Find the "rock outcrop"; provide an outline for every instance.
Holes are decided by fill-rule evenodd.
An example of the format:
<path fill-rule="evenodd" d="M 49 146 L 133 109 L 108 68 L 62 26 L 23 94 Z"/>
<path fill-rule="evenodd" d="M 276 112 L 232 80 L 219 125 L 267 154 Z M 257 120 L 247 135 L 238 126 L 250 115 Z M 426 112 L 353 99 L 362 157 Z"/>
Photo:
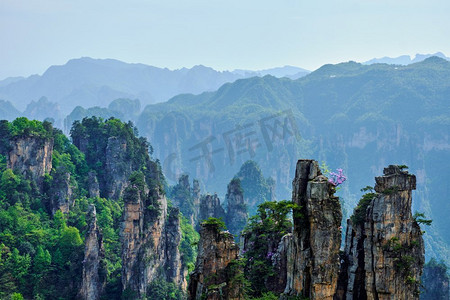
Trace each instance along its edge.
<path fill-rule="evenodd" d="M 228 232 L 221 231 L 217 224 L 201 224 L 200 239 L 198 246 L 198 254 L 195 269 L 190 275 L 190 280 L 188 290 L 188 299 L 194 300 L 224 300 L 243 299 L 243 287 L 238 280 L 234 280 L 237 275 L 242 272 L 241 268 L 238 263 L 239 255 L 239 247 L 235 244 L 233 236 Z"/>
<path fill-rule="evenodd" d="M 334 194 L 334 185 L 330 183 L 326 177 L 322 175 L 317 162 L 312 160 L 298 160 L 295 177 L 293 183 L 292 201 L 301 207 L 302 217 L 294 217 L 294 228 L 290 245 L 287 250 L 287 281 L 285 294 L 292 295 L 300 295 L 314 299 L 332 299 L 336 289 L 339 270 L 339 252 L 341 241 L 341 231 L 340 227 L 342 216 L 339 200 Z"/>
<path fill-rule="evenodd" d="M 198 221 L 199 208 L 200 204 L 200 191 L 199 184 L 197 180 L 193 180 L 193 188 L 190 187 L 189 178 L 188 174 L 184 174 L 179 177 L 178 182 L 172 189 L 171 192 L 170 197 L 174 205 L 180 208 L 180 210 L 184 216 L 190 220 L 192 226 L 196 225 Z"/>
<path fill-rule="evenodd" d="M 105 169 L 106 173 L 104 185 L 106 199 L 107 198 L 117 200 L 122 196 L 129 177 L 133 171 L 131 160 L 127 152 L 127 143 L 124 138 L 116 137 L 109 137 L 106 149 L 106 164 Z"/>
<path fill-rule="evenodd" d="M 85 251 L 83 263 L 82 284 L 79 294 L 79 298 L 87 300 L 94 300 L 99 299 L 105 285 L 105 278 L 106 271 L 102 265 L 102 260 L 104 257 L 104 251 L 102 239 L 102 235 L 97 225 L 96 210 L 94 205 L 90 205 L 88 214 L 90 221 L 88 230 L 85 241 Z"/>
<path fill-rule="evenodd" d="M 193 181 L 192 192 L 194 211 L 194 215 L 191 222 L 191 225 L 195 227 L 195 226 L 197 223 L 199 218 L 200 206 L 201 191 L 199 181 L 195 179 Z"/>
<path fill-rule="evenodd" d="M 225 222 L 228 229 L 233 235 L 239 236 L 241 232 L 245 226 L 248 218 L 247 209 L 244 199 L 243 190 L 239 178 L 235 178 L 228 184 L 226 197 L 227 205 L 227 210 Z"/>
<path fill-rule="evenodd" d="M 200 206 L 198 222 L 199 223 L 211 217 L 216 218 L 222 218 L 222 220 L 225 220 L 225 212 L 220 202 L 220 200 L 217 194 L 212 195 L 208 194 L 207 195 L 203 195 L 200 199 Z M 197 229 L 200 228 L 200 225 L 197 225 Z"/>
<path fill-rule="evenodd" d="M 337 293 L 337 299 L 377 299 L 381 300 L 394 299 L 419 299 L 419 291 L 420 279 L 424 262 L 424 245 L 420 228 L 411 213 L 411 192 L 416 186 L 416 178 L 396 166 L 391 165 L 384 169 L 384 176 L 376 177 L 375 193 L 369 194 L 370 198 L 362 198 L 367 200 L 365 204 L 361 202 L 348 224 L 344 254 L 342 258 L 343 264 L 340 288 Z"/>
<path fill-rule="evenodd" d="M 446 300 L 450 299 L 450 278 L 447 272 L 447 268 L 443 262 L 439 263 L 434 259 L 432 259 L 426 264 L 425 264 L 421 281 L 422 288 L 420 298 L 422 300 Z"/>
<path fill-rule="evenodd" d="M 100 195 L 100 189 L 97 177 L 95 173 L 96 172 L 90 171 L 88 174 L 88 189 L 89 197 L 93 198 L 101 196 Z"/>
<path fill-rule="evenodd" d="M 10 140 L 10 150 L 7 159 L 7 167 L 18 172 L 28 179 L 36 182 L 39 187 L 42 188 L 44 174 L 49 174 L 52 168 L 53 139 L 31 136 L 28 137 L 16 137 Z"/>
<path fill-rule="evenodd" d="M 64 167 L 59 167 L 52 172 L 53 180 L 51 186 L 50 201 L 50 205 L 49 210 L 53 216 L 56 211 L 60 210 L 64 213 L 68 213 L 73 205 L 74 203 L 73 188 L 73 184 L 71 180 L 71 176 L 69 172 L 68 173 Z"/>
<path fill-rule="evenodd" d="M 292 239 L 293 237 L 292 232 L 283 236 L 276 249 L 276 251 L 272 257 L 272 263 L 274 271 L 275 276 L 269 278 L 268 285 L 270 290 L 278 294 L 283 293 L 286 287 L 287 283 L 288 263 L 289 259 L 288 258 L 289 250 L 292 244 Z"/>
<path fill-rule="evenodd" d="M 141 183 L 132 181 L 125 190 L 124 195 L 125 206 L 121 231 L 122 251 L 122 285 L 125 293 L 134 299 L 140 299 L 146 295 L 148 286 L 154 281 L 161 280 L 174 283 L 181 288 L 186 287 L 185 272 L 182 267 L 180 256 L 178 249 L 181 237 L 180 223 L 178 210 L 172 210 L 168 216 L 167 200 L 157 184 L 149 188 Z"/>
<path fill-rule="evenodd" d="M 179 246 L 181 241 L 182 235 L 180 224 L 179 209 L 174 207 L 173 207 L 168 210 L 168 216 L 167 221 L 165 227 L 166 243 L 165 252 L 165 265 L 164 269 L 166 273 L 166 278 L 168 282 L 173 282 L 184 291 L 186 290 L 187 286 L 186 275 L 187 277 L 187 269 L 183 268 Z"/>

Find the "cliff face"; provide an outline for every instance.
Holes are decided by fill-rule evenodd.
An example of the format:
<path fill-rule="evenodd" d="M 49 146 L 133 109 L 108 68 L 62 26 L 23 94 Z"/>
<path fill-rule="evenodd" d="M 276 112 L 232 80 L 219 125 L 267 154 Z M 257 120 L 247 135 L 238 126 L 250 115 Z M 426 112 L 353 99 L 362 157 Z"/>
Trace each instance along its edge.
<path fill-rule="evenodd" d="M 127 155 L 127 143 L 124 139 L 117 137 L 109 137 L 106 149 L 106 164 L 105 168 L 106 172 L 105 181 L 105 197 L 118 200 L 122 195 L 127 183 L 129 177 L 133 170 L 131 161 Z"/>
<path fill-rule="evenodd" d="M 94 205 L 90 205 L 89 210 L 89 214 L 90 222 L 89 227 L 85 241 L 85 253 L 83 262 L 82 285 L 78 296 L 82 299 L 91 300 L 99 299 L 105 284 L 105 270 L 102 269 L 101 261 L 104 256 L 104 251 L 102 239 L 102 235 L 97 225 L 96 210 Z"/>
<path fill-rule="evenodd" d="M 195 179 L 193 181 L 192 191 L 193 203 L 194 209 L 194 213 L 193 217 L 191 221 L 191 225 L 195 227 L 196 223 L 197 223 L 199 218 L 200 204 L 200 200 L 201 196 L 200 193 L 201 193 L 199 181 Z"/>
<path fill-rule="evenodd" d="M 134 298 L 139 298 L 145 296 L 149 284 L 156 280 L 162 280 L 175 283 L 181 288 L 186 287 L 185 272 L 182 267 L 178 246 L 181 238 L 179 215 L 177 210 L 172 210 L 168 218 L 167 201 L 157 186 L 149 188 L 131 183 L 124 193 L 125 206 L 121 231 L 123 265 L 122 270 L 122 283 L 124 291 Z"/>
<path fill-rule="evenodd" d="M 226 197 L 228 206 L 227 207 L 226 219 L 225 220 L 227 227 L 232 234 L 239 236 L 245 225 L 247 221 L 248 217 L 247 210 L 246 206 L 244 202 L 243 190 L 240 183 L 239 179 L 235 178 L 228 184 Z"/>
<path fill-rule="evenodd" d="M 122 246 L 122 258 L 123 262 L 122 271 L 122 281 L 123 289 L 136 293 L 138 297 L 145 295 L 148 283 L 155 279 L 157 268 L 162 266 L 164 260 L 165 252 L 162 244 L 163 230 L 167 212 L 167 203 L 165 197 L 160 194 L 159 190 L 153 192 L 156 197 L 156 203 L 160 208 L 147 213 L 145 205 L 148 192 L 147 187 L 139 187 L 135 185 L 130 185 L 124 193 L 124 200 L 125 202 L 121 232 Z M 144 259 L 149 257 L 150 253 L 154 256 L 148 263 L 144 263 Z M 146 267 L 150 264 L 154 269 Z M 151 219 L 146 218 L 147 214 Z"/>
<path fill-rule="evenodd" d="M 200 199 L 200 204 L 199 217 L 198 219 L 199 223 L 209 218 L 209 217 L 226 219 L 225 218 L 225 212 L 220 202 L 220 200 L 217 194 L 211 195 L 207 194 L 209 195 L 203 195 Z"/>
<path fill-rule="evenodd" d="M 78 137 L 73 137 L 75 146 L 95 163 L 89 166 L 98 172 L 89 173 L 88 189 L 91 197 L 98 194 L 102 197 L 114 200 L 118 200 L 122 195 L 128 183 L 128 179 L 132 172 L 139 170 L 139 166 L 136 166 L 131 156 L 130 151 L 137 151 L 131 149 L 127 143 L 127 139 L 123 137 L 111 136 L 104 137 L 84 136 Z M 97 137 L 106 140 L 101 143 L 96 143 Z M 99 163 L 101 166 L 100 170 L 95 164 Z"/>
<path fill-rule="evenodd" d="M 216 225 L 210 224 L 203 224 L 200 231 L 200 240 L 198 246 L 198 254 L 195 269 L 191 275 L 188 290 L 189 294 L 188 299 L 195 300 L 219 300 L 243 299 L 242 288 L 233 278 L 236 273 L 241 271 L 236 263 L 238 259 L 239 248 L 235 243 L 233 237 L 230 233 L 221 231 Z"/>
<path fill-rule="evenodd" d="M 95 172 L 91 171 L 88 174 L 88 189 L 89 197 L 93 198 L 101 196 L 100 195 L 100 190 L 98 180 L 96 176 Z"/>
<path fill-rule="evenodd" d="M 53 179 L 51 188 L 50 199 L 50 209 L 52 216 L 57 210 L 61 210 L 64 213 L 68 213 L 73 204 L 74 199 L 73 194 L 73 186 L 71 181 L 71 177 L 70 173 L 66 171 L 64 167 L 60 167 L 52 173 Z"/>
<path fill-rule="evenodd" d="M 311 299 L 332 299 L 336 289 L 339 270 L 339 251 L 341 240 L 341 231 L 340 227 L 342 216 L 339 200 L 333 195 L 334 187 L 321 172 L 316 161 L 310 160 L 298 160 L 296 174 L 293 183 L 292 199 L 294 203 L 301 206 L 301 212 L 303 216 L 294 218 L 294 229 L 290 245 L 287 250 L 287 281 L 285 293 L 292 295 L 302 295 Z"/>
<path fill-rule="evenodd" d="M 419 299 L 419 287 L 424 261 L 424 246 L 420 227 L 415 221 L 411 213 L 411 190 L 416 188 L 416 177 L 403 171 L 396 166 L 390 166 L 384 169 L 384 176 L 376 177 L 375 193 L 372 200 L 368 203 L 363 220 L 358 221 L 354 216 L 348 227 L 343 260 L 345 266 L 341 275 L 342 282 L 347 284 L 346 290 L 338 290 L 339 299 Z"/>
<path fill-rule="evenodd" d="M 184 216 L 190 220 L 192 226 L 195 226 L 198 221 L 199 208 L 200 204 L 200 191 L 199 184 L 197 180 L 193 180 L 193 186 L 191 189 L 189 181 L 189 175 L 184 174 L 179 177 L 178 182 L 171 190 L 170 197 L 174 205 L 180 208 L 180 210 Z"/>
<path fill-rule="evenodd" d="M 182 234 L 180 224 L 179 209 L 174 207 L 169 210 L 165 230 L 166 245 L 165 252 L 165 265 L 164 269 L 166 273 L 166 278 L 168 282 L 173 282 L 184 291 L 186 290 L 187 286 L 186 275 L 187 277 L 187 269 L 184 269 L 182 265 L 181 256 L 179 249 L 180 242 L 182 237 Z"/>
<path fill-rule="evenodd" d="M 36 182 L 41 189 L 42 187 L 43 177 L 46 173 L 50 173 L 52 166 L 53 139 L 46 139 L 38 137 L 15 137 L 10 142 L 11 150 L 9 151 L 7 159 L 7 167 L 18 171 L 28 179 Z"/>
<path fill-rule="evenodd" d="M 422 300 L 446 300 L 450 299 L 450 283 L 450 278 L 447 274 L 447 268 L 444 263 L 437 263 L 436 259 L 431 259 L 424 267 L 423 271 L 422 282 L 421 281 L 422 287 L 420 298 Z"/>

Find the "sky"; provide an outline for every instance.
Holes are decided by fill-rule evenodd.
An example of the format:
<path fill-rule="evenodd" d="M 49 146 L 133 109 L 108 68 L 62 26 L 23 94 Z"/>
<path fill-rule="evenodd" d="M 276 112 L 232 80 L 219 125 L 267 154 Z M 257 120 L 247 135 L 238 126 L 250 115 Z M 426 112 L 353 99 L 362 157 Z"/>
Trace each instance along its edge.
<path fill-rule="evenodd" d="M 109 58 L 173 69 L 201 64 L 220 70 L 247 69 L 255 70 L 287 65 L 291 65 L 313 70 L 327 63 L 337 63 L 351 60 L 363 62 L 376 57 L 408 55 L 441 52 L 450 56 L 450 0 L 308 0 L 159 0 L 108 0 L 0 0 L 0 79 L 12 76 L 28 76 L 32 74 L 42 74 L 50 65 L 61 65 L 71 59 L 87 56 L 95 58 Z"/>

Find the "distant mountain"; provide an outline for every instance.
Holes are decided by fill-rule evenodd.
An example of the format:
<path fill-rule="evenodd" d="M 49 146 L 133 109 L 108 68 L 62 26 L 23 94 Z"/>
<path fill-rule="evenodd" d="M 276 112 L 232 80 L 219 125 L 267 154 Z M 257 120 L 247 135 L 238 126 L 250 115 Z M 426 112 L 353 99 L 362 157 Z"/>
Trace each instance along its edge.
<path fill-rule="evenodd" d="M 16 109 L 11 102 L 3 100 L 0 100 L 0 120 L 8 120 L 10 121 L 20 116 L 21 116 L 21 112 Z"/>
<path fill-rule="evenodd" d="M 408 65 L 408 64 L 420 62 L 430 57 L 434 56 L 442 58 L 448 60 L 450 60 L 450 58 L 445 56 L 443 53 L 439 52 L 432 54 L 418 54 L 413 58 L 408 55 L 403 55 L 398 57 L 392 58 L 391 57 L 375 58 L 365 62 L 362 63 L 366 65 L 367 65 L 379 63 L 391 64 L 400 65 Z"/>
<path fill-rule="evenodd" d="M 286 77 L 292 79 L 297 79 L 301 77 L 305 76 L 311 72 L 308 70 L 292 66 L 283 66 L 285 67 L 280 67 L 256 71 L 237 69 L 232 72 L 233 73 L 242 75 L 244 77 L 250 77 L 257 76 L 262 77 L 267 75 L 271 75 L 278 78 Z"/>
<path fill-rule="evenodd" d="M 421 62 L 404 66 L 381 64 L 365 65 L 353 62 L 324 66 L 308 75 L 297 80 L 269 76 L 244 79 L 223 85 L 219 90 L 198 95 L 179 95 L 166 102 L 145 107 L 137 122 L 140 134 L 146 136 L 153 147 L 155 158 L 160 159 L 166 178 L 173 182 L 179 174 L 188 173 L 202 182 L 209 191 L 217 191 L 219 195 L 225 195 L 224 184 L 232 178 L 244 161 L 251 159 L 259 164 L 263 173 L 275 179 L 277 199 L 290 199 L 295 163 L 300 158 L 312 158 L 326 162 L 331 169 L 343 168 L 348 178 L 340 193 L 348 216 L 362 194 L 359 189 L 373 184 L 373 177 L 382 172 L 383 168 L 390 164 L 407 164 L 411 173 L 417 174 L 417 188 L 414 199 L 414 209 L 424 213 L 434 221 L 425 236 L 428 255 L 443 258 L 450 264 L 450 238 L 449 225 L 450 205 L 448 179 L 450 175 L 448 164 L 450 160 L 450 62 L 438 57 L 431 57 Z"/>
<path fill-rule="evenodd" d="M 97 106 L 106 107 L 113 99 L 122 98 L 139 99 L 145 105 L 165 101 L 176 95 L 184 93 L 198 94 L 203 92 L 216 90 L 225 83 L 234 81 L 241 78 L 271 74 L 277 77 L 292 76 L 296 78 L 306 75 L 308 71 L 303 69 L 289 66 L 259 71 L 217 71 L 211 68 L 199 65 L 189 69 L 185 68 L 174 70 L 159 68 L 142 64 L 132 64 L 110 59 L 93 59 L 85 56 L 84 58 L 70 60 L 64 65 L 50 67 L 41 75 L 34 75 L 27 78 L 8 78 L 0 82 L 0 98 L 10 101 L 16 105 L 19 110 L 23 110 L 32 101 L 36 101 L 42 97 L 46 97 L 51 102 L 58 103 L 63 114 L 68 114 L 78 105 L 86 107 Z"/>

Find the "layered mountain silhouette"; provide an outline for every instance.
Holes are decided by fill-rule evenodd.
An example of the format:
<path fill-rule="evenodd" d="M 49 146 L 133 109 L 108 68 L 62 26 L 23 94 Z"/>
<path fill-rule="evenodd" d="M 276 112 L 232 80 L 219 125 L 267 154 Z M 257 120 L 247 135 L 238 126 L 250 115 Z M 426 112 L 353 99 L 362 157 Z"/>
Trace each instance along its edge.
<path fill-rule="evenodd" d="M 430 57 L 434 56 L 442 58 L 450 61 L 450 57 L 446 57 L 442 52 L 437 52 L 433 54 L 417 54 L 413 57 L 412 57 L 408 55 L 404 55 L 397 57 L 391 57 L 375 58 L 365 62 L 362 63 L 368 65 L 370 64 L 381 63 L 400 65 L 406 65 L 414 63 L 420 62 Z"/>
<path fill-rule="evenodd" d="M 170 70 L 166 68 L 159 68 L 142 64 L 132 64 L 110 59 L 95 59 L 87 57 L 72 59 L 64 65 L 50 67 L 41 75 L 33 75 L 26 78 L 14 77 L 0 81 L 0 98 L 13 103 L 19 110 L 23 110 L 32 101 L 36 101 L 45 96 L 49 101 L 59 104 L 63 113 L 68 114 L 76 105 L 87 106 L 106 106 L 113 100 L 119 98 L 126 98 L 139 99 L 143 105 L 165 101 L 174 96 L 183 93 L 198 94 L 205 91 L 214 91 L 225 83 L 234 81 L 238 79 L 256 76 L 263 76 L 269 74 L 279 77 L 288 76 L 292 78 L 298 78 L 310 72 L 300 68 L 288 66 L 260 71 L 237 70 L 232 72 L 228 71 L 217 71 L 211 68 L 200 65 L 189 68 L 184 68 L 176 70 Z"/>

